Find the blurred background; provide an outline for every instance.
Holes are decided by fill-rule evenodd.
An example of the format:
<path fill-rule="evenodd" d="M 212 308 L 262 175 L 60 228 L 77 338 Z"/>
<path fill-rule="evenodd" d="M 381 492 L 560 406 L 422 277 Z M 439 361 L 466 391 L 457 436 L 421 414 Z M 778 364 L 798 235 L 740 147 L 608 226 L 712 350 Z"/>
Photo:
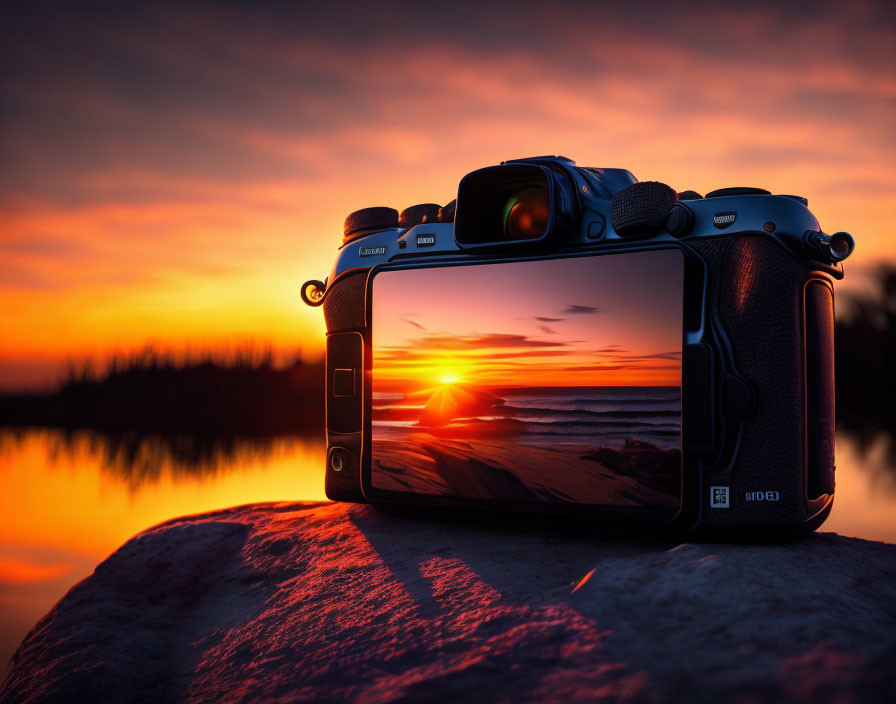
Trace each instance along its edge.
<path fill-rule="evenodd" d="M 460 176 L 478 167 L 534 154 L 564 154 L 584 165 L 628 168 L 641 180 L 661 180 L 682 191 L 745 185 L 805 196 L 825 231 L 850 230 L 858 242 L 838 292 L 838 495 L 827 531 L 896 542 L 896 454 L 891 440 L 896 278 L 889 231 L 896 216 L 896 18 L 892 4 L 881 1 L 724 3 L 717 1 L 681 6 L 658 2 L 328 3 L 324 7 L 293 3 L 6 3 L 0 13 L 0 513 L 0 662 L 4 665 L 28 630 L 69 588 L 132 534 L 168 518 L 251 501 L 323 499 L 322 381 L 323 317 L 298 299 L 299 283 L 327 274 L 348 212 L 367 206 L 451 201 Z"/>

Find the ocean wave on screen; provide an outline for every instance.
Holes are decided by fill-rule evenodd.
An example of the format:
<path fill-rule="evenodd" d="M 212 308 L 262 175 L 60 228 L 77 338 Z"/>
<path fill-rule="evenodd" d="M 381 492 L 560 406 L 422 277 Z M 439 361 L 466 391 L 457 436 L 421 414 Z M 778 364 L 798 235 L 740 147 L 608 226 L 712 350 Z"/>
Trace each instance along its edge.
<path fill-rule="evenodd" d="M 614 409 L 596 410 L 579 408 L 561 409 L 546 407 L 528 407 L 504 406 L 500 410 L 507 411 L 507 415 L 512 415 L 518 418 L 525 418 L 533 414 L 544 416 L 575 414 L 581 416 L 603 417 L 612 416 L 623 418 L 654 417 L 680 417 L 680 407 L 657 409 L 658 408 L 618 410 Z"/>
<path fill-rule="evenodd" d="M 634 420 L 620 421 L 609 420 L 595 421 L 529 419 L 522 420 L 516 418 L 498 417 L 477 418 L 460 418 L 440 428 L 445 429 L 464 426 L 468 427 L 475 426 L 487 431 L 490 426 L 499 427 L 504 430 L 512 430 L 517 434 L 550 434 L 554 432 L 561 434 L 600 434 L 601 429 L 624 430 L 636 433 L 680 433 L 679 423 L 655 423 Z M 416 420 L 373 420 L 372 424 L 374 428 L 418 428 L 425 431 L 428 427 L 419 425 Z"/>
<path fill-rule="evenodd" d="M 680 389 L 587 389 L 579 387 L 565 391 L 555 389 L 534 393 L 503 393 L 505 403 L 494 407 L 486 414 L 456 418 L 446 425 L 431 428 L 418 424 L 423 407 L 408 399 L 382 398 L 372 408 L 373 436 L 398 438 L 407 433 L 419 432 L 448 437 L 514 437 L 518 443 L 528 445 L 546 445 L 591 442 L 608 445 L 621 444 L 627 437 L 634 437 L 662 446 L 674 446 L 681 433 Z"/>

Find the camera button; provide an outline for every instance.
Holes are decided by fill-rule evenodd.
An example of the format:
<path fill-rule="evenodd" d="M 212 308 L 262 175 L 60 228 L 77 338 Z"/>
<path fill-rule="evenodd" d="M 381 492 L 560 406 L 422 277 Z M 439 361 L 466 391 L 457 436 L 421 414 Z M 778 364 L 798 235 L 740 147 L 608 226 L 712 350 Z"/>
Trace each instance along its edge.
<path fill-rule="evenodd" d="M 673 205 L 666 217 L 666 229 L 672 236 L 679 237 L 686 236 L 693 228 L 695 220 L 695 216 L 692 210 L 687 206 L 679 202 Z"/>
<path fill-rule="evenodd" d="M 340 472 L 347 469 L 351 469 L 353 464 L 353 455 L 347 450 L 340 447 L 333 447 L 329 452 L 328 467 L 335 472 Z"/>
<path fill-rule="evenodd" d="M 337 368 L 333 370 L 332 387 L 334 397 L 352 397 L 356 395 L 357 389 L 356 378 L 357 380 L 357 370 L 353 369 Z"/>
<path fill-rule="evenodd" d="M 598 216 L 599 217 L 589 224 L 587 234 L 588 239 L 599 239 L 604 236 L 605 228 L 605 222 L 602 217 Z"/>

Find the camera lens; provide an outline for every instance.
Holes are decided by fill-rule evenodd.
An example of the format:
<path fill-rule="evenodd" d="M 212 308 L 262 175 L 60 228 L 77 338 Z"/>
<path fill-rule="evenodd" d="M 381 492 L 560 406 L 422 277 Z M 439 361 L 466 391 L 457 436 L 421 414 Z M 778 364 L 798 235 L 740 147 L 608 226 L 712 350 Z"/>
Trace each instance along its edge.
<path fill-rule="evenodd" d="M 550 208 L 549 195 L 547 189 L 542 187 L 531 187 L 520 190 L 510 196 L 505 207 L 504 230 L 505 235 L 508 240 L 523 240 L 539 238 L 546 233 L 550 218 Z"/>

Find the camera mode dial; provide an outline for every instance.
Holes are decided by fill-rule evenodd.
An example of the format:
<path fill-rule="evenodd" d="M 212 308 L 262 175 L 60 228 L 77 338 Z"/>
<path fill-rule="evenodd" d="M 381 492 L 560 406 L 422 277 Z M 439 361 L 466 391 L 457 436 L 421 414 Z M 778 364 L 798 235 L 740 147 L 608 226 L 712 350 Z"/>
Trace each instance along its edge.
<path fill-rule="evenodd" d="M 346 219 L 344 225 L 344 232 L 343 245 L 370 231 L 398 228 L 398 212 L 394 208 L 386 207 L 369 207 L 351 213 Z"/>
<path fill-rule="evenodd" d="M 438 222 L 439 211 L 441 210 L 441 206 L 437 204 L 427 203 L 410 206 L 403 210 L 399 216 L 398 221 L 399 227 L 407 229 L 422 223 L 433 223 Z"/>

